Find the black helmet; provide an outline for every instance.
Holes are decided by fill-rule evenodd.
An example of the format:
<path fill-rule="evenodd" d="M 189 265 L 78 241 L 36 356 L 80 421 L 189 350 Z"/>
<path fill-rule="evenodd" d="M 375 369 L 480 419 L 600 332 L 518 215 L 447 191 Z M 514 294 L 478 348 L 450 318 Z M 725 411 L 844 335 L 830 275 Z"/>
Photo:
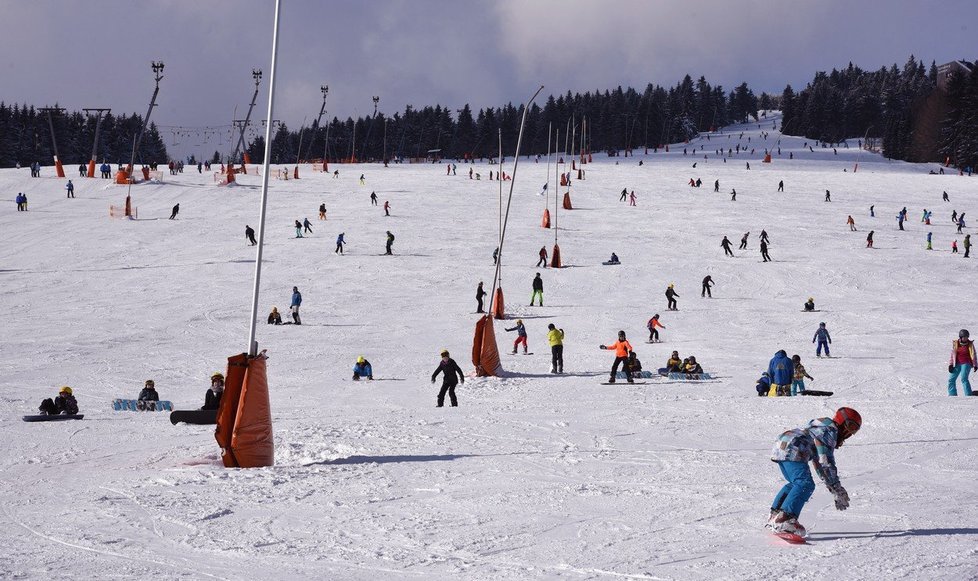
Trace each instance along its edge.
<path fill-rule="evenodd" d="M 618 333 L 618 335 L 620 338 L 624 338 L 625 336 L 625 332 L 624 330 L 620 330 Z"/>
<path fill-rule="evenodd" d="M 969 331 L 966 329 L 961 329 L 959 332 L 959 338 L 962 339 L 967 339 L 971 336 L 970 335 Z"/>

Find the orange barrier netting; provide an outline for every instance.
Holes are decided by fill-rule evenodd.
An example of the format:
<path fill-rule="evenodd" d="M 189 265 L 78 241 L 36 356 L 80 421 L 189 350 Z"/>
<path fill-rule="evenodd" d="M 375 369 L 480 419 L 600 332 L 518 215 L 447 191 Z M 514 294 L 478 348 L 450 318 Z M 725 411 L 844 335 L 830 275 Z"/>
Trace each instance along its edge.
<path fill-rule="evenodd" d="M 550 266 L 554 268 L 562 268 L 560 249 L 559 245 L 555 244 L 552 251 L 551 256 L 551 262 Z"/>
<path fill-rule="evenodd" d="M 222 461 L 226 467 L 256 467 L 274 465 L 274 452 L 266 370 L 266 357 L 262 354 L 253 358 L 243 353 L 229 358 L 225 386 L 218 412 L 215 437 L 222 450 Z"/>
<path fill-rule="evenodd" d="M 504 319 L 504 300 L 502 288 L 500 287 L 496 289 L 494 299 L 490 311 L 495 319 Z"/>
<path fill-rule="evenodd" d="M 542 227 L 549 229 L 551 226 L 551 220 L 550 216 L 549 209 L 545 209 L 543 214 L 542 223 Z"/>
<path fill-rule="evenodd" d="M 569 192 L 565 192 L 563 199 L 562 207 L 566 210 L 571 210 L 573 209 Z"/>
<path fill-rule="evenodd" d="M 495 337 L 493 322 L 491 316 L 487 314 L 480 318 L 476 325 L 474 339 L 472 357 L 477 376 L 498 376 L 502 371 L 501 362 Z"/>

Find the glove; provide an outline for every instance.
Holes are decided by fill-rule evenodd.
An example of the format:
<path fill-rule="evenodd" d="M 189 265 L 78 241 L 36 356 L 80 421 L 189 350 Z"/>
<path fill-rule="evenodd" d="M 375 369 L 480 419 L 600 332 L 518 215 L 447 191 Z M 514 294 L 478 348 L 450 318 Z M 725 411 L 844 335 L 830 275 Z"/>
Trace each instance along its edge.
<path fill-rule="evenodd" d="M 948 368 L 948 372 L 951 373 L 954 371 L 954 365 L 949 365 Z"/>
<path fill-rule="evenodd" d="M 842 511 L 846 510 L 849 506 L 850 500 L 846 490 L 840 485 L 833 491 L 835 499 L 834 500 L 836 509 Z"/>

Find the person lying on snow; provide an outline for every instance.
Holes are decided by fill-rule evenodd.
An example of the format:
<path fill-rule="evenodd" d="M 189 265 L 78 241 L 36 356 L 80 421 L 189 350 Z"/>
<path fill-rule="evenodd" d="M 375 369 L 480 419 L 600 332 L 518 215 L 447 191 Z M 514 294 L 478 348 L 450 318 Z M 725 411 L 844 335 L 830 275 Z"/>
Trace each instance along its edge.
<path fill-rule="evenodd" d="M 57 415 L 61 414 L 70 415 L 74 415 L 78 414 L 78 405 L 76 400 L 72 394 L 72 388 L 65 386 L 61 388 L 57 397 L 53 399 L 49 398 L 44 399 L 39 407 L 39 411 L 45 415 Z"/>

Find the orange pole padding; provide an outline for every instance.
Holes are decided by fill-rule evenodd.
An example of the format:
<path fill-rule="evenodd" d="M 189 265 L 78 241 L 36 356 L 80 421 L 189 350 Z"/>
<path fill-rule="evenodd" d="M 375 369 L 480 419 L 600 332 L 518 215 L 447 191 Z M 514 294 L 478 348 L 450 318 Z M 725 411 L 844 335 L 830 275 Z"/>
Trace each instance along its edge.
<path fill-rule="evenodd" d="M 255 357 L 248 357 L 240 393 L 229 450 L 230 455 L 240 468 L 248 468 L 270 466 L 274 466 L 274 445 L 266 368 L 267 357 L 262 353 Z"/>
<path fill-rule="evenodd" d="M 766 154 L 762 161 L 764 163 L 771 163 L 772 159 L 771 155 L 770 154 Z"/>
<path fill-rule="evenodd" d="M 545 209 L 543 214 L 542 223 L 542 227 L 549 229 L 551 226 L 551 219 L 549 209 Z"/>
<path fill-rule="evenodd" d="M 125 216 L 127 217 L 131 217 L 132 215 L 131 200 L 131 196 L 127 195 L 125 203 Z"/>
<path fill-rule="evenodd" d="M 323 163 L 323 172 L 327 172 L 328 170 L 328 164 L 326 160 L 324 158 Z"/>
<path fill-rule="evenodd" d="M 128 183 L 129 177 L 128 173 L 125 169 L 117 170 L 115 181 L 116 185 L 117 184 L 123 185 Z"/>
<path fill-rule="evenodd" d="M 504 313 L 504 294 L 500 286 L 495 292 L 494 299 L 491 306 L 490 311 L 495 319 L 499 319 L 501 320 L 505 318 Z"/>
<path fill-rule="evenodd" d="M 229 184 L 235 182 L 235 173 L 232 166 L 228 165 L 228 170 L 226 174 L 226 182 Z"/>
<path fill-rule="evenodd" d="M 667 143 L 665 146 L 665 152 L 669 153 L 669 146 Z"/>
<path fill-rule="evenodd" d="M 65 178 L 66 176 L 61 162 L 56 156 L 54 159 L 55 163 L 56 175 L 60 178 Z"/>
<path fill-rule="evenodd" d="M 244 165 L 252 163 L 251 160 L 250 156 L 247 152 L 243 152 L 243 161 Z"/>
<path fill-rule="evenodd" d="M 580 181 L 584 179 L 583 176 L 583 169 L 578 169 L 578 172 L 577 179 Z"/>
<path fill-rule="evenodd" d="M 94 159 L 89 161 L 87 168 L 87 177 L 92 178 L 94 177 L 95 171 L 95 167 L 96 163 Z"/>
<path fill-rule="evenodd" d="M 148 166 L 143 166 L 141 169 L 144 180 L 144 181 L 148 181 L 149 177 L 150 171 Z"/>
<path fill-rule="evenodd" d="M 573 209 L 569 192 L 565 192 L 562 205 L 563 209 L 567 210 L 571 210 Z"/>
<path fill-rule="evenodd" d="M 554 268 L 562 268 L 560 249 L 559 245 L 555 244 L 552 251 L 551 256 L 551 262 L 550 266 Z"/>
<path fill-rule="evenodd" d="M 294 179 L 299 179 L 298 164 L 294 169 Z"/>
<path fill-rule="evenodd" d="M 572 159 L 572 170 L 576 170 L 577 169 L 576 164 L 576 160 Z"/>
<path fill-rule="evenodd" d="M 588 158 L 588 163 L 592 163 L 593 162 L 593 158 L 591 153 L 589 152 L 587 156 Z"/>
<path fill-rule="evenodd" d="M 476 368 L 476 374 L 481 377 L 488 376 L 499 376 L 502 372 L 502 367 L 494 332 L 492 316 L 488 314 L 479 319 L 476 325 L 473 346 L 473 363 Z"/>
<path fill-rule="evenodd" d="M 566 174 L 561 173 L 560 184 L 560 186 L 567 186 L 567 181 Z"/>
<path fill-rule="evenodd" d="M 222 459 L 225 467 L 238 467 L 239 465 L 233 454 L 231 447 L 235 421 L 240 403 L 242 387 L 248 366 L 248 357 L 245 352 L 228 358 L 228 363 L 225 381 L 225 387 L 219 404 L 215 434 L 215 438 L 218 444 L 222 449 Z"/>
<path fill-rule="evenodd" d="M 951 163 L 950 157 L 948 155 L 945 160 L 945 167 L 949 167 Z"/>

